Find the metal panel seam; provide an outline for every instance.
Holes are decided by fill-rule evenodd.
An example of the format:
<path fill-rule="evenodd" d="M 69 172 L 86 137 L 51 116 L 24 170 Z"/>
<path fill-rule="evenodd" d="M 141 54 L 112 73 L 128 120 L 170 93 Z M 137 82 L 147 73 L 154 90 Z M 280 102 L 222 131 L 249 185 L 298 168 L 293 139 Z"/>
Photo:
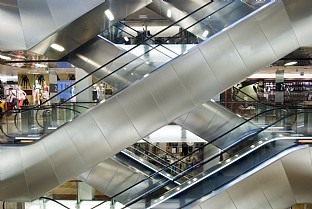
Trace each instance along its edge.
<path fill-rule="evenodd" d="M 201 50 L 199 46 L 198 49 L 204 59 L 211 70 L 212 74 L 213 74 L 215 79 L 218 80 L 214 72 L 212 67 L 210 66 L 208 61 Z M 223 89 L 223 88 L 219 86 L 219 89 Z M 207 40 L 208 43 L 210 40 Z"/>
<path fill-rule="evenodd" d="M 140 138 L 143 138 L 145 136 L 141 136 L 141 135 L 138 131 L 131 119 L 128 112 L 127 112 L 119 100 L 118 96 L 116 96 L 117 101 L 122 108 L 126 114 L 128 118 L 135 130 L 138 134 Z"/>
<path fill-rule="evenodd" d="M 91 115 L 92 119 L 93 119 L 97 126 L 99 130 L 102 134 L 104 138 L 108 144 L 111 150 L 113 151 L 112 147 L 111 146 L 106 137 L 102 131 L 102 128 L 101 130 L 100 126 L 97 121 L 94 117 L 92 113 Z"/>
<path fill-rule="evenodd" d="M 238 208 L 232 198 L 228 191 L 229 190 L 225 190 L 225 191 L 229 197 L 236 209 L 238 209 Z"/>
<path fill-rule="evenodd" d="M 86 165 L 88 165 L 84 158 L 82 157 L 81 153 L 80 153 L 78 148 L 76 146 L 74 142 L 69 134 L 65 128 L 65 131 L 69 137 L 70 140 L 74 146 L 81 158 L 85 164 Z"/>
<path fill-rule="evenodd" d="M 179 76 L 178 72 L 177 74 L 175 67 L 174 69 L 174 65 L 173 67 L 170 61 L 169 63 L 171 67 L 174 71 L 175 74 L 182 85 L 188 96 L 192 102 L 194 106 L 192 110 L 193 110 L 199 105 L 196 105 L 196 104 L 193 100 L 190 93 L 188 91 L 183 82 Z"/>
<path fill-rule="evenodd" d="M 149 89 L 151 88 L 147 88 L 147 89 L 154 100 L 158 108 L 166 120 L 168 124 L 169 123 L 170 123 L 167 118 L 166 116 L 160 107 L 158 103 L 151 90 Z M 146 85 L 148 86 L 148 84 L 143 80 L 145 79 L 142 80 L 145 84 Z"/>
<path fill-rule="evenodd" d="M 280 158 L 279 160 L 280 162 L 286 175 L 288 181 L 291 188 L 291 191 L 295 201 L 296 201 L 296 204 L 298 202 L 296 198 L 296 195 L 294 194 L 294 190 L 290 181 L 288 177 L 288 175 L 283 164 L 283 162 Z"/>
<path fill-rule="evenodd" d="M 31 197 L 31 196 L 28 183 L 27 182 L 26 174 L 23 160 L 21 152 L 21 148 L 19 148 L 19 152 L 21 161 L 22 163 L 24 176 L 27 189 L 28 193 L 28 196 Z"/>
<path fill-rule="evenodd" d="M 239 52 L 236 47 L 236 46 L 231 38 L 231 37 L 228 33 L 228 31 L 225 31 L 226 35 L 228 36 L 230 40 L 238 55 L 242 61 L 244 63 L 245 67 L 249 73 L 250 73 L 246 64 L 244 60 Z"/>
<path fill-rule="evenodd" d="M 299 40 L 298 40 L 296 31 L 293 26 L 293 23 L 290 17 L 289 16 L 288 12 L 286 8 L 283 0 L 280 0 L 283 5 L 284 9 L 286 12 L 289 19 L 291 23 L 291 27 L 293 31 L 297 41 L 299 47 L 301 47 Z"/>
<path fill-rule="evenodd" d="M 118 171 L 119 167 L 115 170 L 115 171 L 110 180 L 108 184 L 107 183 L 106 191 L 109 189 L 110 185 L 112 182 Z"/>
<path fill-rule="evenodd" d="M 191 112 L 190 110 L 187 114 L 187 115 L 184 120 L 180 126 L 182 126 L 183 127 L 185 123 Z M 182 116 L 181 115 L 181 117 L 182 117 Z"/>
<path fill-rule="evenodd" d="M 272 205 L 271 204 L 271 203 L 267 197 L 264 191 L 263 190 L 263 189 L 257 177 L 256 178 L 256 179 L 258 186 L 259 187 L 261 191 L 268 203 L 271 208 L 272 209 L 274 209 Z"/>
<path fill-rule="evenodd" d="M 47 157 L 51 165 L 52 169 L 59 184 L 63 183 L 59 181 L 61 180 L 58 179 L 58 176 L 51 161 L 49 153 L 46 149 L 44 142 L 42 140 L 42 144 L 44 148 L 44 149 L 46 152 L 48 157 Z"/>
<path fill-rule="evenodd" d="M 258 18 L 251 17 L 254 19 L 255 19 L 260 28 L 264 35 L 264 36 L 268 42 L 275 55 L 277 58 L 278 59 L 279 58 L 274 48 L 271 43 L 271 42 L 268 38 L 265 32 L 261 26 L 261 25 L 257 19 Z"/>

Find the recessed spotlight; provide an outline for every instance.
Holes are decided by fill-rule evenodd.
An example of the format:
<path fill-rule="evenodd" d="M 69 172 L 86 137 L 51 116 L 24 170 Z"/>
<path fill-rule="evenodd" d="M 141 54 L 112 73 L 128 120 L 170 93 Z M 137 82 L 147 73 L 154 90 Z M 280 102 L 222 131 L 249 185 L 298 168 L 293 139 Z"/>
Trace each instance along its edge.
<path fill-rule="evenodd" d="M 208 36 L 209 32 L 210 31 L 206 30 L 203 32 L 203 37 L 207 38 L 206 37 Z"/>
<path fill-rule="evenodd" d="M 129 40 L 130 39 L 126 36 L 125 35 L 124 39 L 127 43 Z"/>
<path fill-rule="evenodd" d="M 47 66 L 43 64 L 36 63 L 35 65 L 34 63 L 35 67 L 46 68 Z"/>
<path fill-rule="evenodd" d="M 112 13 L 112 12 L 108 9 L 104 12 L 107 17 L 110 21 L 114 20 L 114 17 Z"/>
<path fill-rule="evenodd" d="M 61 52 L 65 50 L 65 48 L 60 45 L 54 43 L 54 44 L 51 45 L 52 48 L 56 50 Z"/>
<path fill-rule="evenodd" d="M 297 61 L 294 61 L 286 63 L 285 62 L 284 66 L 289 66 L 297 64 Z"/>
<path fill-rule="evenodd" d="M 9 61 L 11 60 L 11 57 L 6 56 L 2 55 L 0 55 L 0 59 L 6 60 Z"/>
<path fill-rule="evenodd" d="M 167 17 L 170 18 L 171 18 L 172 14 L 171 10 L 169 8 L 167 11 Z"/>

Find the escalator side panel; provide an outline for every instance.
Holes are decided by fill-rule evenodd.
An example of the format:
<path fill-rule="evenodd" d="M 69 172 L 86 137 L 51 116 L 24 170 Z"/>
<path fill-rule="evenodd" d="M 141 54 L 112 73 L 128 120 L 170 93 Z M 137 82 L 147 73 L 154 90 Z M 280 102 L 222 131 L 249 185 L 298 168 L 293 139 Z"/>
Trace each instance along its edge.
<path fill-rule="evenodd" d="M 292 24 L 292 26 L 294 30 L 300 46 L 307 47 L 312 47 L 312 40 L 310 39 L 312 32 L 312 28 L 307 26 L 312 22 L 312 18 L 310 9 L 312 6 L 312 2 L 310 1 L 301 1 L 297 2 L 289 0 L 283 0 L 285 7 Z"/>
<path fill-rule="evenodd" d="M 186 112 L 196 107 L 192 100 L 189 94 L 175 72 L 171 65 L 167 65 L 165 70 L 161 73 L 156 72 L 156 73 L 151 75 L 144 79 L 146 86 L 150 91 L 155 99 L 161 111 L 165 116 L 168 122 L 172 121 Z M 168 94 L 164 94 L 163 90 L 159 88 L 159 85 L 166 89 Z M 179 105 L 183 103 L 186 106 L 182 107 Z M 176 109 L 173 113 L 172 109 Z"/>
<path fill-rule="evenodd" d="M 277 56 L 272 48 L 271 44 L 262 30 L 259 24 L 255 18 L 252 16 L 248 18 L 241 21 L 242 24 L 236 24 L 229 30 L 227 32 L 231 40 L 239 54 L 243 60 L 246 66 L 248 71 L 252 74 L 264 66 L 267 66 L 282 57 L 277 57 Z M 239 82 L 238 79 L 234 84 Z M 228 65 L 225 62 L 224 65 Z M 228 76 L 228 74 L 223 74 Z"/>
<path fill-rule="evenodd" d="M 91 112 L 90 113 L 100 128 L 103 134 L 109 143 L 109 145 L 114 152 L 117 153 L 122 150 L 126 148 L 132 144 L 138 139 L 142 138 L 137 131 L 134 125 L 131 121 L 127 114 L 118 101 L 117 96 L 105 101 L 105 108 L 100 108 L 101 105 L 96 107 L 96 110 Z M 132 140 L 128 143 L 125 143 L 125 132 L 127 136 L 127 140 Z M 108 121 L 107 118 L 111 118 Z"/>
<path fill-rule="evenodd" d="M 288 51 L 293 51 L 299 47 L 298 38 L 292 28 L 291 22 L 287 13 L 284 9 L 279 8 L 284 5 L 280 0 L 274 5 L 267 8 L 262 12 L 255 15 L 255 17 L 264 33 L 269 41 L 276 54 L 279 58 L 286 56 Z M 288 44 L 281 44 L 286 43 Z"/>
<path fill-rule="evenodd" d="M 229 84 L 234 85 L 240 81 L 242 77 L 246 77 L 251 73 L 247 69 L 243 60 L 232 41 L 226 32 L 212 38 L 216 40 L 208 43 L 199 47 L 203 55 L 207 61 L 213 72 L 216 78 L 216 79 L 223 89 L 227 89 L 229 86 Z M 234 79 L 237 82 L 233 82 Z"/>
<path fill-rule="evenodd" d="M 204 57 L 201 51 L 197 48 L 193 48 L 186 54 L 178 59 L 175 59 L 170 63 L 178 75 L 179 78 L 188 92 L 192 99 L 195 104 L 200 105 L 204 102 L 208 101 L 211 98 L 222 91 L 222 89 L 220 85 Z"/>

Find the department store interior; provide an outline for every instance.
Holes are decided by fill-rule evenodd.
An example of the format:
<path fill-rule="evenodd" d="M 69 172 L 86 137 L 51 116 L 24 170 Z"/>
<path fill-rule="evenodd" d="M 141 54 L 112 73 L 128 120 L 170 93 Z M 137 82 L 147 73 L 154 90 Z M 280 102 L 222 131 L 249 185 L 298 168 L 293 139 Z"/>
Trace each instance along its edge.
<path fill-rule="evenodd" d="M 252 31 L 255 41 L 247 42 L 245 48 L 239 46 L 241 41 L 235 41 L 235 29 L 251 21 L 257 21 L 261 30 L 265 31 L 261 24 L 264 18 L 281 7 L 285 10 L 283 20 L 292 23 L 292 13 L 312 4 L 307 0 L 303 0 L 300 7 L 295 7 L 287 0 L 240 0 L 185 0 L 183 4 L 178 0 L 101 0 L 96 3 L 85 3 L 81 0 L 74 6 L 77 11 L 59 16 L 57 11 L 61 6 L 51 0 L 44 0 L 40 3 L 14 1 L 10 2 L 0 0 L 0 18 L 6 18 L 13 29 L 0 33 L 0 72 L 1 144 L 0 189 L 0 199 L 3 209 L 79 208 L 83 209 L 144 208 L 224 208 L 235 209 L 254 208 L 307 209 L 312 208 L 312 199 L 306 198 L 297 182 L 304 184 L 312 179 L 312 175 L 304 180 L 293 173 L 286 158 L 296 159 L 289 153 L 300 151 L 308 154 L 307 164 L 312 161 L 310 151 L 312 121 L 312 48 L 297 41 L 297 47 L 280 47 L 270 39 L 270 33 L 265 33 L 264 43 L 256 31 Z M 261 180 L 272 178 L 275 167 L 284 168 L 281 172 L 281 189 L 290 193 L 287 201 L 275 197 L 268 187 L 261 187 Z M 127 118 L 136 131 L 139 138 L 129 145 L 122 143 L 114 149 L 109 137 L 134 138 L 132 132 L 124 127 L 123 117 Z M 165 118 L 165 122 L 148 122 L 140 125 L 132 115 L 147 121 L 150 116 L 157 117 L 156 111 L 150 114 L 146 113 L 148 107 L 157 109 L 159 117 Z M 208 69 L 213 80 L 195 80 L 208 74 L 197 73 L 196 68 Z M 211 87 L 200 91 L 210 95 L 192 95 L 199 83 L 209 83 L 201 86 Z M 265 45 L 273 49 L 274 58 L 267 58 L 271 52 L 266 49 L 261 51 L 252 44 Z M 39 14 L 44 18 L 38 26 L 29 23 Z M 233 42 L 235 53 L 224 50 L 227 42 Z M 199 58 L 193 58 L 198 51 L 208 64 L 203 67 Z M 251 189 L 245 181 L 255 182 L 262 189 Z M 40 157 L 36 147 L 42 147 L 48 157 Z M 177 89 L 183 89 L 188 98 L 175 100 L 182 95 Z M 178 103 L 192 103 L 191 107 L 181 109 Z M 246 53 L 250 53 L 256 68 L 250 65 Z M 63 0 L 65 13 L 71 10 L 71 6 Z M 230 203 L 220 207 L 223 198 L 231 199 Z M 31 30 L 37 27 L 44 32 L 36 34 Z M 312 22 L 312 12 L 303 12 Z M 208 60 L 213 58 L 224 64 L 216 64 Z M 281 35 L 280 39 L 287 45 L 288 40 Z M 74 158 L 82 161 L 80 169 Z M 46 170 L 50 170 L 57 177 L 53 177 Z M 254 197 L 260 192 L 264 198 Z M 151 93 L 151 98 L 140 90 Z M 104 146 L 110 147 L 107 155 L 105 150 Z M 230 62 L 239 59 L 239 64 Z M 16 155 L 20 155 L 22 160 L 17 160 Z M 36 12 L 40 9 L 49 13 Z M 184 74 L 184 68 L 191 68 Z M 269 177 L 263 177 L 266 171 Z M 235 71 L 232 76 L 228 71 Z M 83 146 L 88 150 L 82 152 Z M 237 74 L 234 68 L 240 70 Z M 94 142 L 105 141 L 100 144 Z M 18 161 L 15 166 L 13 160 Z"/>

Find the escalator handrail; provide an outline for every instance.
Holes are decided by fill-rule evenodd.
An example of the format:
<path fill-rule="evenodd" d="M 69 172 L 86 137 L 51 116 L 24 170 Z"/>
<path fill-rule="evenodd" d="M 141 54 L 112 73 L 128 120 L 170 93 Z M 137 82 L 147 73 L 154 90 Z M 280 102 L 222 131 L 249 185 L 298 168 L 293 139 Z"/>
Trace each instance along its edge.
<path fill-rule="evenodd" d="M 221 154 L 227 151 L 236 145 L 236 144 L 231 146 L 229 146 L 225 149 L 220 152 L 220 153 L 213 155 L 213 156 L 206 159 L 193 165 L 176 176 L 173 177 L 172 181 L 174 181 L 175 181 L 183 177 L 198 167 L 203 165 L 219 157 L 220 157 Z M 166 181 L 159 184 L 155 187 L 150 191 L 143 194 L 130 201 L 130 202 L 125 205 L 125 207 L 127 207 L 138 201 L 139 201 L 145 197 L 150 193 L 162 187 L 167 185 L 172 180 L 168 180 L 168 178 Z M 306 113 L 305 111 L 301 111 L 303 112 L 293 113 L 292 113 L 281 118 L 271 124 L 270 124 L 263 128 L 259 128 L 262 130 L 257 131 L 257 135 L 258 134 L 271 127 L 282 120 L 286 119 L 288 117 L 295 115 Z"/>
<path fill-rule="evenodd" d="M 114 198 L 132 188 L 147 180 L 148 179 L 150 179 L 172 166 L 185 159 L 206 146 L 210 145 L 213 141 L 214 142 L 220 138 L 231 132 L 237 128 L 238 128 L 256 117 L 257 117 L 262 114 L 267 112 L 277 110 L 275 109 L 270 109 L 258 114 L 251 118 L 238 125 L 226 132 L 220 136 L 217 137 L 200 148 L 199 148 L 188 154 L 188 156 L 186 156 L 172 163 L 168 166 L 150 175 L 146 178 L 136 183 L 130 187 L 123 190 L 112 196 L 112 198 Z M 102 202 L 91 209 L 95 208 L 104 203 L 105 202 Z M 279 109 L 283 109 L 281 108 L 276 108 Z"/>
<path fill-rule="evenodd" d="M 183 20 L 192 14 L 205 7 L 214 1 L 213 0 L 196 10 L 191 13 L 190 13 L 181 19 L 172 24 L 160 31 L 156 33 L 152 36 L 141 42 L 140 43 L 129 50 L 127 52 L 123 53 L 117 57 L 107 63 L 98 69 L 98 70 L 115 60 L 115 59 L 120 57 L 127 53 L 128 52 L 141 45 L 145 42 L 153 38 L 157 35 L 161 33 L 170 27 Z M 109 73 L 103 77 L 84 88 L 79 92 L 64 101 L 64 103 L 68 101 L 72 98 L 78 95 L 91 87 L 95 84 L 99 83 L 102 80 L 112 75 L 125 67 L 130 63 L 140 58 L 141 57 L 136 57 L 136 58 L 121 66 L 115 70 Z M 229 3 L 225 5 L 213 12 L 201 19 L 192 24 L 186 28 L 178 32 L 179 33 L 183 32 L 192 27 L 198 23 L 212 15 L 231 4 L 236 1 L 232 0 L 229 0 Z M 159 46 L 161 46 L 161 44 L 157 44 L 157 45 L 148 50 L 143 54 L 141 56 L 148 53 Z M 169 37 L 167 40 L 168 40 L 174 37 Z M 158 68 L 151 71 L 153 72 L 158 69 Z M 87 77 L 88 75 L 84 77 L 83 78 L 83 79 Z M 93 73 L 94 71 L 89 74 L 89 75 Z"/>

